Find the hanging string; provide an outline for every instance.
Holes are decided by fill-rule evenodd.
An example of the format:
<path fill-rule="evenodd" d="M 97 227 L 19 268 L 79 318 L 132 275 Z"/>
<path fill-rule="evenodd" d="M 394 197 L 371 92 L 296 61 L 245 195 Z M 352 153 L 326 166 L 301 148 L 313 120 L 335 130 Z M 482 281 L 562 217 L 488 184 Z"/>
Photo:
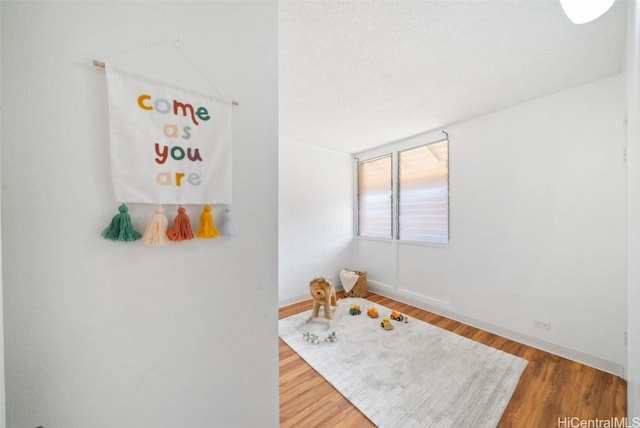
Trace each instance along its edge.
<path fill-rule="evenodd" d="M 154 47 L 171 43 L 175 43 L 179 40 L 175 39 L 170 40 L 165 40 L 145 45 L 139 46 L 129 49 L 111 54 L 107 61 L 93 60 L 92 62 L 94 66 L 101 68 L 105 68 L 105 62 L 111 62 L 112 59 L 115 58 L 132 54 L 140 52 L 141 50 L 150 49 Z"/>
<path fill-rule="evenodd" d="M 140 50 L 147 49 L 151 49 L 158 46 L 162 45 L 173 44 L 177 43 L 180 40 L 176 39 L 171 39 L 167 40 L 163 40 L 149 44 L 143 45 L 116 53 L 111 56 L 121 56 L 139 52 Z"/>
<path fill-rule="evenodd" d="M 172 40 L 165 40 L 119 52 L 112 55 L 111 58 L 115 57 L 127 55 L 138 52 L 144 49 L 150 49 L 158 46 L 171 44 L 171 45 L 182 57 L 185 61 L 212 90 L 218 99 L 225 102 L 230 102 L 232 106 L 239 106 L 239 102 L 235 100 L 228 101 L 228 98 L 222 97 L 220 92 L 206 74 L 195 62 L 191 60 L 183 49 L 179 47 L 180 39 L 174 39 Z M 105 68 L 105 63 L 107 62 L 94 59 L 92 62 L 93 65 L 100 68 Z"/>
<path fill-rule="evenodd" d="M 181 48 L 179 42 L 179 38 L 173 46 L 176 50 L 183 58 L 200 76 L 211 88 L 215 94 L 220 95 L 221 93 L 209 79 L 202 69 L 193 61 L 188 57 L 185 51 Z M 232 100 L 232 106 L 237 106 L 240 104 L 236 101 Z"/>

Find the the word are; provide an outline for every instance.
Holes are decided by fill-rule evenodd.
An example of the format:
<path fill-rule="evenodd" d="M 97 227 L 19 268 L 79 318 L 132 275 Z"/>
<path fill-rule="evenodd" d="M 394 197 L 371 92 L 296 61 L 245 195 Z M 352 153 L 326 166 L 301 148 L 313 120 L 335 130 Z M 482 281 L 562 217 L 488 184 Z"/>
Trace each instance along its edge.
<path fill-rule="evenodd" d="M 199 186 L 202 182 L 200 175 L 198 173 L 192 172 L 187 175 L 186 173 L 182 172 L 177 172 L 173 173 L 169 171 L 165 171 L 163 172 L 159 172 L 156 177 L 156 180 L 159 185 L 168 185 L 166 186 L 175 185 L 176 187 L 180 187 L 184 181 L 193 186 Z"/>

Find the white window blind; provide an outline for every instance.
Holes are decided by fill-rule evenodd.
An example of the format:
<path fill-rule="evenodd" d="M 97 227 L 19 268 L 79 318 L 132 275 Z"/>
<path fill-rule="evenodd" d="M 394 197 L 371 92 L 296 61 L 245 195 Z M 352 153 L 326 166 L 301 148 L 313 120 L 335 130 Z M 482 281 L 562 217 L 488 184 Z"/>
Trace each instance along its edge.
<path fill-rule="evenodd" d="M 391 154 L 374 159 L 358 162 L 358 235 L 365 237 L 392 238 L 392 159 Z"/>
<path fill-rule="evenodd" d="M 398 188 L 398 239 L 412 241 L 417 241 L 435 243 L 449 243 L 448 211 L 448 139 L 434 143 L 398 152 L 399 173 Z"/>

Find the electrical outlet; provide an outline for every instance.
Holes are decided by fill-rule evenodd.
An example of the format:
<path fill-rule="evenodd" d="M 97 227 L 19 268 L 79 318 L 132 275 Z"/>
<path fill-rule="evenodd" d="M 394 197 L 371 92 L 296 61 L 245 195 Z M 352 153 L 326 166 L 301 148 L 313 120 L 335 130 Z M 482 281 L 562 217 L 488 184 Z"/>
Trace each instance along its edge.
<path fill-rule="evenodd" d="M 552 330 L 551 329 L 551 323 L 539 320 L 534 320 L 534 327 L 548 331 Z"/>

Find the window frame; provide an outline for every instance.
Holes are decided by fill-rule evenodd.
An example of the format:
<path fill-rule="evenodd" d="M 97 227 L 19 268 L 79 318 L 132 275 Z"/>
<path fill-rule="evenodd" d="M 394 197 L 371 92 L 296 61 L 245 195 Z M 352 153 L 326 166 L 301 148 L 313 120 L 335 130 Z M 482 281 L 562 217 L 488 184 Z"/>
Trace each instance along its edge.
<path fill-rule="evenodd" d="M 356 161 L 355 175 L 356 175 L 356 222 L 356 236 L 369 239 L 374 239 L 387 240 L 394 239 L 395 233 L 394 229 L 395 225 L 394 220 L 394 196 L 395 192 L 394 188 L 395 184 L 393 172 L 394 159 L 391 153 L 376 156 L 360 161 L 361 160 Z M 371 162 L 383 159 L 388 157 L 389 159 L 391 167 L 389 189 L 390 193 L 389 197 L 391 202 L 389 208 L 390 210 L 389 215 L 390 219 L 389 230 L 389 237 L 373 236 L 361 236 L 360 205 L 360 163 Z"/>
<path fill-rule="evenodd" d="M 354 235 L 357 239 L 372 240 L 430 246 L 449 246 L 451 242 L 451 201 L 450 196 L 451 192 L 450 181 L 450 140 L 447 134 L 443 136 L 435 133 L 422 134 L 402 140 L 359 153 L 354 156 Z M 447 140 L 447 175 L 446 179 L 447 187 L 447 242 L 437 242 L 399 239 L 400 223 L 400 206 L 399 202 L 400 186 L 400 172 L 399 157 L 401 152 L 437 143 Z M 391 155 L 392 202 L 391 206 L 392 210 L 391 214 L 392 232 L 390 238 L 360 236 L 360 230 L 359 191 L 360 187 L 359 178 L 359 163 Z"/>

